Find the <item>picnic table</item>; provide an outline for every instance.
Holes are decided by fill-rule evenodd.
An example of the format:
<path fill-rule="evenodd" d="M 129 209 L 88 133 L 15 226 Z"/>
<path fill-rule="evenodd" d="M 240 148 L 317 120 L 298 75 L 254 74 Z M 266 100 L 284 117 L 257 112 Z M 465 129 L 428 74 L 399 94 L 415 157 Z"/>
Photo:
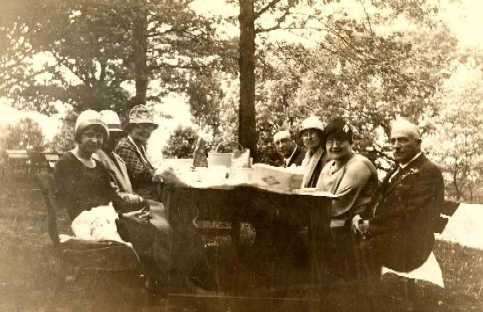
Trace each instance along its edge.
<path fill-rule="evenodd" d="M 311 276 L 314 283 L 320 283 L 326 280 L 325 276 L 326 272 L 324 267 L 321 263 L 325 247 L 329 238 L 329 216 L 330 198 L 319 194 L 299 194 L 287 192 L 281 192 L 242 183 L 238 184 L 202 186 L 198 185 L 187 185 L 164 183 L 157 186 L 158 199 L 165 204 L 170 224 L 185 224 L 192 220 L 199 219 L 213 221 L 223 221 L 231 223 L 231 233 L 232 245 L 235 252 L 235 261 L 239 261 L 237 257 L 240 246 L 240 222 L 251 222 L 261 216 L 268 223 L 275 218 L 286 224 L 303 227 L 308 227 L 308 234 Z M 178 237 L 173 237 L 173 244 L 184 244 Z"/>

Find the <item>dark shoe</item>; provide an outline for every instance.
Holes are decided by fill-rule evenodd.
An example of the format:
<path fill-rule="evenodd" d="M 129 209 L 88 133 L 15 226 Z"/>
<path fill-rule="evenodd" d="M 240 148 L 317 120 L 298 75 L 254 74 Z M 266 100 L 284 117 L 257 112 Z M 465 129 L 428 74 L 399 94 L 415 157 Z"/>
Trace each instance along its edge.
<path fill-rule="evenodd" d="M 192 277 L 185 278 L 185 282 L 186 290 L 190 292 L 191 293 L 201 295 L 206 295 L 215 294 L 214 290 L 212 290 L 205 288 L 203 284 L 197 279 Z"/>

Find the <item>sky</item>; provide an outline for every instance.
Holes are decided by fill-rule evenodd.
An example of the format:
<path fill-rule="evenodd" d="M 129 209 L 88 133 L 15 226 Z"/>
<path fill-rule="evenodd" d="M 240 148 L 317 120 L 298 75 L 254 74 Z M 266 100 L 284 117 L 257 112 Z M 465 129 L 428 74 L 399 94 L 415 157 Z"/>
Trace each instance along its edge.
<path fill-rule="evenodd" d="M 440 0 L 442 5 L 439 13 L 437 17 L 444 21 L 459 40 L 459 43 L 462 48 L 483 48 L 483 35 L 481 35 L 481 29 L 483 29 L 483 0 Z M 191 124 L 189 108 L 186 96 L 175 94 L 169 94 L 158 108 L 165 113 L 173 116 L 173 120 L 168 122 L 164 121 L 165 125 L 161 127 L 155 145 L 164 144 L 169 136 L 166 132 L 171 130 L 182 124 L 187 125 Z M 22 117 L 30 117 L 37 121 L 42 127 L 46 138 L 51 139 L 55 134 L 59 125 L 59 115 L 50 117 L 34 112 L 19 111 L 12 108 L 8 99 L 0 98 L 0 124 L 5 124 L 15 122 Z M 197 0 L 194 5 L 194 9 L 204 14 L 225 15 L 237 15 L 237 6 L 223 5 L 224 0 Z M 236 27 L 219 29 L 226 37 L 237 32 Z M 288 34 L 279 32 L 273 32 L 272 40 L 286 39 Z M 37 66 L 44 62 L 51 62 L 47 56 L 40 55 Z M 353 9 L 356 5 L 360 6 L 356 0 L 347 0 L 345 3 L 355 2 L 349 5 Z M 132 86 L 126 85 L 126 89 L 133 94 L 133 90 Z M 334 4 L 333 9 L 344 9 Z M 352 14 L 358 14 L 356 11 L 351 9 Z M 292 39 L 296 41 L 296 36 L 292 35 Z M 399 27 L 405 27 L 404 22 Z M 48 77 L 43 77 L 43 79 L 48 79 Z"/>

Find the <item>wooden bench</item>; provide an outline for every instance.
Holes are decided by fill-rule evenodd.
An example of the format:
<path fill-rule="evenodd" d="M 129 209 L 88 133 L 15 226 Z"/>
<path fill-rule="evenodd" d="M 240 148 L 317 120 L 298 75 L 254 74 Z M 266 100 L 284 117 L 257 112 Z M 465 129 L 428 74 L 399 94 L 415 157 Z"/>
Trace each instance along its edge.
<path fill-rule="evenodd" d="M 28 174 L 29 162 L 29 158 L 28 154 L 26 150 L 20 150 L 8 149 L 6 150 L 7 160 L 7 170 L 11 173 L 15 172 L 20 169 L 21 170 L 25 170 L 25 174 Z"/>
<path fill-rule="evenodd" d="M 10 172 L 15 172 L 19 170 L 24 170 L 26 174 L 34 174 L 38 173 L 43 170 L 49 171 L 55 167 L 55 163 L 60 159 L 62 153 L 52 152 L 42 152 L 22 150 L 9 149 L 6 150 L 7 160 L 7 167 Z"/>

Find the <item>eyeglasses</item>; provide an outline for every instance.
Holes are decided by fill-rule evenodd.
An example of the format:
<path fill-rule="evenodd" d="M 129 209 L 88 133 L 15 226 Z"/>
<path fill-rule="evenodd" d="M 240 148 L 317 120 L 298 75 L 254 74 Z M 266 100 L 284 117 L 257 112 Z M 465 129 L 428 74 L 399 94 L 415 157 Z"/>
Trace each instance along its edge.
<path fill-rule="evenodd" d="M 137 124 L 136 127 L 137 128 L 144 131 L 154 131 L 156 128 L 156 126 L 151 124 Z"/>

